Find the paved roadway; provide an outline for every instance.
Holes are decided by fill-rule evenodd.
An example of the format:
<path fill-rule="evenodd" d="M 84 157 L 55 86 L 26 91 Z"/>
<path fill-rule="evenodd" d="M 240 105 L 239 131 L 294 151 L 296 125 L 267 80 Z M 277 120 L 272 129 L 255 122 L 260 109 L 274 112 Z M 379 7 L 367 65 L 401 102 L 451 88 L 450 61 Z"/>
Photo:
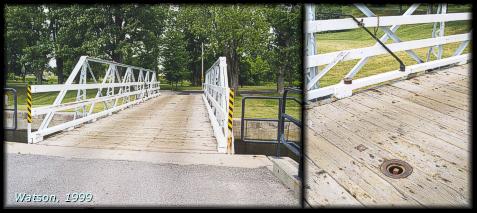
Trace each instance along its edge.
<path fill-rule="evenodd" d="M 145 206 L 150 207 L 165 206 L 170 207 L 197 206 L 201 207 L 232 206 L 245 207 L 256 206 L 260 207 L 267 206 L 280 207 L 278 206 L 297 207 L 299 201 L 294 198 L 292 191 L 282 185 L 269 169 L 271 163 L 263 156 L 255 156 L 212 154 L 168 153 L 122 150 L 115 150 L 37 145 L 33 145 L 14 143 L 6 143 L 6 192 L 5 201 L 6 207 L 31 205 L 40 206 L 60 206 L 71 205 L 88 207 L 109 206 Z M 15 193 L 29 193 L 56 195 L 59 203 L 15 203 Z M 90 192 L 94 195 L 92 203 L 68 203 L 64 202 L 66 194 L 75 192 Z"/>

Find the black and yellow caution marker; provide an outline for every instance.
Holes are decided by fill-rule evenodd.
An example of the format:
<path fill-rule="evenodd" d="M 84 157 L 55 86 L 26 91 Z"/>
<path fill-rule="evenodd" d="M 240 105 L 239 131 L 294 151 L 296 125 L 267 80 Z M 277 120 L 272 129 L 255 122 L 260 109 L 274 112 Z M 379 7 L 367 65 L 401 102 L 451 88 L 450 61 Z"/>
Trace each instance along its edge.
<path fill-rule="evenodd" d="M 31 87 L 29 83 L 27 86 L 27 96 L 26 100 L 27 104 L 27 121 L 28 123 L 32 123 L 32 96 Z"/>
<path fill-rule="evenodd" d="M 228 120 L 228 126 L 229 132 L 228 143 L 227 147 L 228 153 L 232 153 L 232 149 L 233 133 L 233 119 L 234 101 L 234 90 L 232 89 L 231 88 L 229 93 L 229 97 Z"/>

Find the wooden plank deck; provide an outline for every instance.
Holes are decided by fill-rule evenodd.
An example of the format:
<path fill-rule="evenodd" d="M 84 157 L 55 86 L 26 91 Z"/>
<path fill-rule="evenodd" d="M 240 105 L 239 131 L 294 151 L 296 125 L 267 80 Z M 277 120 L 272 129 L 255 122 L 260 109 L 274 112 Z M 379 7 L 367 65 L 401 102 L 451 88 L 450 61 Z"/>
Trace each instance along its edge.
<path fill-rule="evenodd" d="M 305 200 L 311 207 L 332 206 L 386 206 L 390 205 L 403 206 L 461 206 L 470 205 L 471 140 L 470 105 L 471 96 L 470 83 L 470 64 L 434 71 L 406 80 L 398 81 L 368 89 L 355 94 L 351 97 L 325 104 L 312 106 L 305 111 L 306 126 L 305 161 Z M 401 179 L 390 178 L 381 173 L 380 166 L 386 159 L 400 159 L 410 164 L 413 168 L 413 173 L 408 177 Z"/>
<path fill-rule="evenodd" d="M 210 123 L 205 105 L 200 94 L 191 94 L 189 95 L 165 94 L 128 109 L 121 111 L 116 114 L 82 126 L 45 139 L 40 144 L 47 145 L 81 147 L 113 149 L 124 150 L 135 150 L 169 152 L 208 153 L 217 153 L 217 143 Z"/>

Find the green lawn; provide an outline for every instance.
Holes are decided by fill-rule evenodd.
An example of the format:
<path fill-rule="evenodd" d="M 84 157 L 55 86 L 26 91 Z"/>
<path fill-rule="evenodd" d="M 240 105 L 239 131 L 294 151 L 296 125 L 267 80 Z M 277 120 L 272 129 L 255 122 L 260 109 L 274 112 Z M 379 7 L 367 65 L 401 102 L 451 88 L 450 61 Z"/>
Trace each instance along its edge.
<path fill-rule="evenodd" d="M 60 92 L 48 92 L 44 93 L 38 93 L 32 94 L 32 101 L 33 107 L 37 107 L 49 105 L 53 104 L 54 100 L 55 100 L 59 93 Z M 27 107 L 26 106 L 26 84 L 22 83 L 12 82 L 7 82 L 6 87 L 13 88 L 17 91 L 18 110 L 26 111 Z M 68 91 L 63 99 L 62 103 L 67 103 L 75 101 L 77 95 L 77 91 Z M 90 89 L 92 90 L 87 90 L 86 94 L 87 98 L 94 98 L 97 93 L 97 89 Z M 104 103 L 96 103 L 93 111 L 95 112 L 102 111 L 104 107 Z M 9 102 L 12 103 L 13 101 L 13 97 L 9 95 Z M 74 108 L 69 110 L 65 110 L 68 112 L 74 111 Z M 87 105 L 87 110 L 89 110 L 90 105 Z M 116 92 L 120 91 L 116 88 Z M 105 89 L 103 93 L 105 96 Z M 121 104 L 121 98 L 119 102 Z"/>
<path fill-rule="evenodd" d="M 373 45 L 377 42 L 362 29 L 356 29 L 338 32 L 330 32 L 315 34 L 318 54 L 357 48 L 368 47 Z M 399 70 L 399 64 L 390 54 L 371 57 L 363 68 L 356 74 L 355 79 L 364 77 L 392 70 Z M 426 39 L 431 37 L 433 24 L 420 24 L 416 25 L 404 25 L 399 28 L 396 33 L 403 41 L 407 41 L 419 39 Z M 352 68 L 359 60 L 351 60 L 353 61 L 340 62 L 327 73 L 320 81 L 320 87 L 322 87 L 338 83 Z M 452 35 L 470 32 L 471 26 L 469 21 L 446 22 L 445 29 L 445 35 Z M 452 55 L 460 43 L 452 43 L 443 45 L 444 50 L 443 57 L 448 57 Z M 406 66 L 412 65 L 417 63 L 405 52 L 398 52 L 396 55 L 404 62 Z M 413 50 L 421 59 L 426 60 L 428 48 L 422 48 Z M 471 52 L 470 43 L 464 51 L 465 54 Z M 378 30 L 377 36 L 380 37 L 384 34 L 381 30 Z M 390 38 L 387 43 L 393 43 Z M 431 57 L 431 60 L 435 60 L 435 57 Z M 326 66 L 320 66 L 321 70 Z M 369 30 L 373 31 L 373 27 Z"/>
<path fill-rule="evenodd" d="M 250 99 L 246 100 L 245 113 L 245 117 L 250 118 L 278 118 L 278 100 L 262 100 Z M 275 92 L 271 94 L 261 94 L 247 95 L 249 94 L 244 95 L 240 94 L 235 98 L 234 109 L 234 118 L 240 118 L 242 111 L 242 98 L 245 96 L 257 96 L 278 97 L 282 96 Z M 288 100 L 286 104 L 286 113 L 298 119 L 301 119 L 301 112 L 302 108 L 299 104 L 292 100 Z M 302 100 L 302 95 L 291 94 L 288 96 L 297 98 L 298 100 Z"/>
<path fill-rule="evenodd" d="M 234 118 L 240 118 L 242 109 L 242 96 L 266 96 L 270 97 L 275 96 L 280 96 L 276 91 L 276 85 L 272 83 L 267 83 L 266 85 L 256 86 L 240 86 L 238 90 L 239 90 L 239 94 L 235 97 L 234 108 Z M 278 114 L 278 101 L 274 100 L 247 100 L 246 112 L 245 117 L 264 118 L 277 118 Z M 301 107 L 296 102 L 292 101 L 287 101 L 287 113 L 297 118 L 301 118 Z M 200 86 L 191 86 L 189 82 L 184 82 L 182 86 L 173 89 L 177 91 L 203 90 Z M 161 84 L 161 90 L 171 90 L 171 85 L 169 84 Z M 294 96 L 300 99 L 297 94 L 290 94 L 290 96 Z"/>
<path fill-rule="evenodd" d="M 278 101 L 268 100 L 252 100 L 247 102 L 247 117 L 272 118 L 276 118 L 278 110 Z M 238 89 L 242 92 L 265 92 L 266 94 L 247 94 L 245 95 L 262 96 L 280 96 L 275 92 L 276 88 L 273 84 L 268 86 L 244 86 Z M 49 92 L 45 93 L 39 93 L 33 94 L 33 106 L 36 107 L 50 105 L 53 103 L 59 92 Z M 18 98 L 17 97 L 18 105 L 18 110 L 26 111 L 26 84 L 10 82 L 6 86 L 17 90 Z M 296 103 L 292 101 L 287 101 L 287 113 L 288 113 L 297 118 L 299 118 L 301 114 L 301 107 Z M 241 107 L 242 95 L 239 94 L 235 99 L 234 114 L 234 118 L 240 118 L 241 114 Z M 77 91 L 68 91 L 62 103 L 74 102 L 76 98 Z M 187 85 L 189 86 L 178 87 L 177 91 L 201 90 L 201 87 L 196 87 Z M 98 90 L 92 89 L 94 90 L 87 90 L 87 98 L 94 98 Z M 95 106 L 94 113 L 103 110 L 104 104 L 98 102 Z M 165 84 L 161 85 L 161 90 L 170 90 L 170 85 Z M 13 102 L 13 97 L 9 95 L 9 102 Z M 291 94 L 291 95 L 299 98 L 296 94 Z M 89 104 L 86 109 L 89 110 Z M 75 111 L 73 109 L 66 111 Z"/>

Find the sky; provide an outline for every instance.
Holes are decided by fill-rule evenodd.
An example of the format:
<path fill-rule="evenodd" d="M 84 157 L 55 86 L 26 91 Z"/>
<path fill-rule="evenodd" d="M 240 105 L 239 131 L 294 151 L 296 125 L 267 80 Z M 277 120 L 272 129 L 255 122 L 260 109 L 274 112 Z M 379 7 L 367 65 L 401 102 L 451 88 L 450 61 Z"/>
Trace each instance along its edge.
<path fill-rule="evenodd" d="M 49 60 L 51 61 L 48 62 L 49 67 L 56 68 L 56 59 L 53 58 Z"/>

